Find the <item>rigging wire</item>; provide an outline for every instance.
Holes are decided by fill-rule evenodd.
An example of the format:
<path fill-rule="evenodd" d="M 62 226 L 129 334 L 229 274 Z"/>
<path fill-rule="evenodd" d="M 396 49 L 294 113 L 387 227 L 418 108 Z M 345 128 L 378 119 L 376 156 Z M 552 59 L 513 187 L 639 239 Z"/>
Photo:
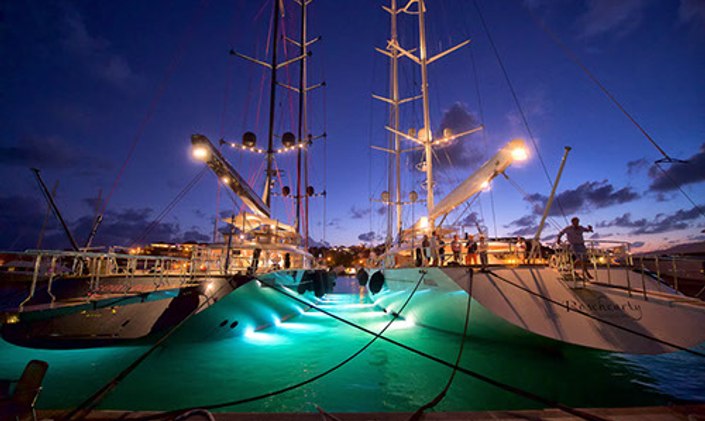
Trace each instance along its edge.
<path fill-rule="evenodd" d="M 691 197 L 683 190 L 682 186 L 678 184 L 676 180 L 665 170 L 661 166 L 659 162 L 656 162 L 655 166 L 659 169 L 666 178 L 668 178 L 672 185 L 676 187 L 680 192 L 691 204 L 700 214 L 705 219 L 705 212 L 701 206 L 697 205 Z"/>
<path fill-rule="evenodd" d="M 655 161 L 655 165 L 693 206 L 699 212 L 701 216 L 705 218 L 705 211 L 698 205 L 693 200 L 682 188 L 680 184 L 663 169 L 660 164 L 664 163 L 675 164 L 688 164 L 688 161 L 673 158 L 661 147 L 638 121 L 630 114 L 619 100 L 614 95 L 589 69 L 580 59 L 577 54 L 570 49 L 560 38 L 555 32 L 548 28 L 542 20 L 533 12 L 528 8 L 526 9 L 534 22 L 559 48 L 566 56 L 569 59 L 581 69 L 585 74 L 608 98 L 622 113 L 642 134 L 646 139 L 658 152 L 664 158 Z"/>
<path fill-rule="evenodd" d="M 142 138 L 147 126 L 151 121 L 157 110 L 157 107 L 161 100 L 171 79 L 183 57 L 186 50 L 192 39 L 197 28 L 204 17 L 209 4 L 208 0 L 201 0 L 198 12 L 184 33 L 178 45 L 166 70 L 163 78 L 152 98 L 147 111 L 139 124 L 137 129 L 134 135 L 126 157 L 117 174 L 102 207 L 101 214 L 104 214 L 115 192 L 123 174 L 135 151 L 138 144 Z"/>
<path fill-rule="evenodd" d="M 175 332 L 196 314 L 206 305 L 211 303 L 211 299 L 206 299 L 183 319 L 177 324 L 171 328 L 154 343 L 148 350 L 143 353 L 128 366 L 115 376 L 107 383 L 72 410 L 63 415 L 58 418 L 59 421 L 68 421 L 72 419 L 85 419 L 91 411 L 130 374 L 168 339 Z M 211 297 L 215 296 L 219 292 L 227 286 L 231 286 L 230 280 L 219 287 L 218 289 Z"/>
<path fill-rule="evenodd" d="M 491 378 L 473 370 L 459 366 L 458 365 L 457 370 L 469 376 L 498 388 L 525 398 L 558 409 L 586 420 L 595 421 L 606 421 L 605 419 L 571 407 L 525 390 Z M 455 365 L 437 357 L 390 338 L 382 335 L 367 328 L 308 302 L 284 290 L 277 288 L 273 288 L 273 290 L 286 296 L 289 298 L 326 315 L 342 323 L 383 340 L 386 342 L 406 350 L 427 359 L 453 369 Z M 155 419 L 154 415 L 138 419 L 145 421 Z M 203 406 L 200 408 L 210 409 L 214 409 L 208 406 Z M 177 411 L 172 411 L 163 415 L 170 415 Z M 246 399 L 247 403 L 252 400 Z M 411 293 L 409 299 L 414 295 Z M 222 405 L 225 406 L 234 406 L 232 405 Z"/>
<path fill-rule="evenodd" d="M 199 171 L 195 177 L 190 180 L 187 184 L 175 197 L 155 218 L 142 232 L 129 243 L 130 248 L 136 243 L 145 239 L 146 237 L 174 208 L 190 191 L 200 180 L 207 171 L 209 167 L 205 166 Z"/>
<path fill-rule="evenodd" d="M 482 26 L 487 36 L 490 45 L 499 65 L 501 70 L 521 117 L 524 126 L 531 141 L 547 180 L 550 187 L 554 184 L 538 147 L 536 140 L 530 127 L 524 110 L 520 103 L 516 92 L 506 69 L 487 25 L 483 14 L 476 0 L 473 0 L 473 4 L 479 16 Z M 556 201 L 567 224 L 568 221 L 559 199 L 556 197 Z"/>
<path fill-rule="evenodd" d="M 422 406 L 410 417 L 410 421 L 417 421 L 421 420 L 425 411 L 434 407 L 443 400 L 451 386 L 458 370 L 463 353 L 467 335 L 471 310 L 473 283 L 473 270 L 468 268 L 468 288 L 467 301 L 463 333 L 460 341 L 460 345 L 455 363 L 450 376 L 444 388 L 431 400 Z"/>

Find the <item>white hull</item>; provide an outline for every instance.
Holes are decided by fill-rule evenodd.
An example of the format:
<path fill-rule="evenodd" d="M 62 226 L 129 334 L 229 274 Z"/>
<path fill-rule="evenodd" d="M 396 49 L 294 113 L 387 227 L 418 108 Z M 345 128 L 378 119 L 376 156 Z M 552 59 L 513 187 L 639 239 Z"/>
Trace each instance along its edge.
<path fill-rule="evenodd" d="M 614 352 L 646 354 L 659 354 L 693 347 L 705 341 L 705 303 L 684 296 L 648 277 L 625 269 L 603 268 L 591 271 L 596 280 L 592 282 L 565 280 L 554 268 L 525 266 L 492 268 L 490 272 L 474 271 L 471 277 L 466 267 L 425 268 L 426 274 L 419 288 L 402 315 L 421 325 L 461 334 L 463 330 L 468 296 L 472 297 L 468 335 L 499 340 L 525 338 L 531 334 L 570 344 Z M 419 268 L 382 270 L 385 280 L 382 290 L 372 296 L 377 304 L 390 311 L 398 311 L 413 289 L 421 275 Z"/>

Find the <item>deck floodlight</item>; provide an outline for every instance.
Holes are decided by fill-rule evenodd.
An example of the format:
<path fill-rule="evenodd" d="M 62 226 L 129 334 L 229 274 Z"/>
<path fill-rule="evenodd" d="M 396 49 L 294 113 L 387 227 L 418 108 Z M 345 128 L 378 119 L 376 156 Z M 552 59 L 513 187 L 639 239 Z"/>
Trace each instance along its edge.
<path fill-rule="evenodd" d="M 256 135 L 252 132 L 248 132 L 243 133 L 242 139 L 242 145 L 248 148 L 253 148 L 256 144 Z"/>
<path fill-rule="evenodd" d="M 200 146 L 194 146 L 192 150 L 192 153 L 193 157 L 199 160 L 203 161 L 207 161 L 210 155 L 208 150 L 204 147 L 199 145 Z"/>
<path fill-rule="evenodd" d="M 294 134 L 290 132 L 285 132 L 282 137 L 282 143 L 284 147 L 289 148 L 295 146 L 296 142 L 296 138 Z"/>
<path fill-rule="evenodd" d="M 513 160 L 518 161 L 523 161 L 527 159 L 528 158 L 528 154 L 525 148 L 523 147 L 517 147 L 513 149 L 512 149 L 511 153 Z"/>

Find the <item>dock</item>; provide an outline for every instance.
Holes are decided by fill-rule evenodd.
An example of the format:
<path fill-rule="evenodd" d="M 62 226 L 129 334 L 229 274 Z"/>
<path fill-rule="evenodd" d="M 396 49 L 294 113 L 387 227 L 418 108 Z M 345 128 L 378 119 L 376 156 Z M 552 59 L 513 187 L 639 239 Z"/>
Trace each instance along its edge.
<path fill-rule="evenodd" d="M 408 421 L 413 414 L 409 412 L 328 413 L 324 412 L 298 413 L 241 413 L 229 412 L 211 413 L 201 410 L 195 410 L 189 416 L 178 418 L 182 420 L 251 421 L 318 421 L 322 420 L 359 421 Z M 705 420 L 705 404 L 667 406 L 614 408 L 580 408 L 580 410 L 597 417 L 617 421 L 657 421 L 684 420 L 688 421 Z M 459 412 L 426 412 L 421 419 L 431 421 L 480 420 L 541 420 L 564 421 L 581 419 L 557 409 L 550 408 L 537 410 L 522 410 Z M 83 419 L 94 421 L 131 420 L 159 414 L 158 412 L 144 411 L 109 411 L 94 411 Z M 55 419 L 61 416 L 65 411 L 45 410 L 38 412 L 38 419 Z"/>

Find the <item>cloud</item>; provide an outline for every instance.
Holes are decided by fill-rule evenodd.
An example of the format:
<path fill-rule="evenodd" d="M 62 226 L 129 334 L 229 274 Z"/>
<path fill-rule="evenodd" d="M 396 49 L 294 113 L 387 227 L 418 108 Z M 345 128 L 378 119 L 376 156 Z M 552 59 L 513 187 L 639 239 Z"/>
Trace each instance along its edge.
<path fill-rule="evenodd" d="M 688 164 L 678 163 L 674 163 L 667 167 L 660 167 L 663 171 L 659 170 L 656 166 L 652 166 L 649 171 L 649 174 L 653 179 L 649 189 L 656 192 L 666 192 L 676 190 L 680 186 L 697 183 L 705 181 L 705 143 L 700 146 L 699 151 L 687 159 Z"/>
<path fill-rule="evenodd" d="M 658 214 L 651 221 L 644 218 L 634 220 L 630 213 L 626 213 L 609 221 L 603 221 L 595 225 L 599 228 L 614 227 L 631 228 L 629 233 L 634 235 L 647 234 L 653 234 L 685 229 L 691 227 L 691 222 L 701 216 L 700 210 L 697 206 L 687 210 L 679 210 L 671 214 Z"/>
<path fill-rule="evenodd" d="M 516 227 L 519 228 L 507 234 L 513 236 L 526 236 L 533 235 L 537 232 L 538 228 L 535 215 L 527 215 L 515 220 L 504 226 L 506 228 Z"/>
<path fill-rule="evenodd" d="M 550 111 L 551 105 L 549 97 L 549 92 L 544 88 L 536 86 L 522 96 L 521 104 L 523 112 L 527 119 L 531 120 L 540 117 L 544 116 Z M 523 119 L 520 113 L 516 110 L 507 113 L 506 117 L 511 127 L 516 131 L 523 132 L 525 131 L 525 127 Z"/>
<path fill-rule="evenodd" d="M 649 165 L 648 161 L 644 158 L 627 162 L 627 175 L 633 175 L 637 174 L 648 167 Z"/>
<path fill-rule="evenodd" d="M 565 190 L 556 196 L 556 203 L 551 207 L 550 216 L 556 216 L 561 215 L 561 211 L 566 214 L 573 214 L 580 210 L 584 210 L 590 208 L 602 208 L 617 204 L 626 203 L 637 199 L 641 197 L 628 186 L 618 190 L 606 180 L 583 183 L 575 189 Z M 539 215 L 543 213 L 547 201 L 547 197 L 537 193 L 526 196 L 525 198 L 532 206 L 533 213 Z"/>
<path fill-rule="evenodd" d="M 484 146 L 480 146 L 479 137 L 471 134 L 459 138 L 443 146 L 438 146 L 434 147 L 434 169 L 444 169 L 457 167 L 466 168 L 480 163 L 485 159 Z M 433 134 L 435 139 L 442 138 L 444 129 L 449 129 L 452 133 L 457 134 L 479 127 L 480 125 L 464 103 L 456 102 L 449 108 L 445 110 L 441 120 L 439 132 Z M 423 151 L 416 151 L 411 154 L 411 163 L 414 165 L 422 160 L 423 155 Z"/>
<path fill-rule="evenodd" d="M 107 212 L 93 242 L 94 246 L 130 245 L 132 241 L 143 237 L 138 243 L 143 244 L 157 241 L 172 242 L 199 241 L 209 241 L 210 237 L 200 231 L 198 227 L 193 227 L 183 232 L 177 222 L 162 222 L 153 223 L 153 210 L 149 208 L 129 208 Z M 33 196 L 0 196 L 0 249 L 18 249 L 35 248 L 40 231 L 47 214 L 47 205 Z M 44 248 L 61 249 L 70 247 L 69 241 L 53 215 L 49 215 L 42 245 Z M 92 228 L 95 216 L 92 208 L 90 212 L 72 221 L 67 218 L 67 222 L 76 241 L 82 246 Z M 91 206 L 94 199 L 84 199 L 84 203 Z M 148 227 L 149 231 L 143 236 Z"/>
<path fill-rule="evenodd" d="M 605 35 L 618 36 L 622 36 L 637 28 L 641 23 L 645 9 L 649 2 L 645 0 L 587 0 L 587 11 L 578 18 L 577 23 L 580 29 L 580 36 L 584 38 L 590 38 Z"/>
<path fill-rule="evenodd" d="M 351 220 L 352 219 L 361 219 L 369 215 L 370 213 L 370 208 L 365 208 L 359 209 L 354 206 L 356 205 L 353 205 L 350 210 L 349 212 Z"/>
<path fill-rule="evenodd" d="M 12 196 L 0 196 L 0 237 L 0 249 L 10 250 L 15 249 L 23 249 L 36 247 L 41 228 L 46 216 L 47 206 L 34 197 L 28 196 L 10 195 Z M 47 221 L 46 231 L 55 230 L 58 226 L 54 217 L 52 215 Z"/>
<path fill-rule="evenodd" d="M 483 224 L 484 221 L 481 218 L 477 212 L 471 212 L 465 217 L 460 221 L 460 225 L 465 226 L 474 226 Z"/>
<path fill-rule="evenodd" d="M 193 227 L 192 229 L 184 232 L 180 239 L 179 239 L 174 242 L 193 242 L 202 243 L 209 242 L 212 238 L 200 232 L 197 228 Z"/>
<path fill-rule="evenodd" d="M 358 236 L 358 239 L 364 242 L 374 242 L 377 237 L 374 231 L 368 231 L 370 232 L 363 233 Z"/>
<path fill-rule="evenodd" d="M 692 23 L 697 26 L 701 27 L 705 26 L 705 3 L 701 0 L 681 0 L 678 9 L 678 17 L 680 22 L 685 23 Z"/>
<path fill-rule="evenodd" d="M 80 174 L 92 176 L 99 172 L 111 169 L 112 165 L 104 159 L 89 155 L 76 149 L 61 138 L 52 136 L 46 137 L 24 136 L 14 146 L 0 147 L 0 166 L 31 168 L 38 168 L 44 170 L 64 170 L 71 169 Z"/>
<path fill-rule="evenodd" d="M 94 76 L 120 88 L 127 88 L 139 80 L 139 76 L 135 75 L 126 59 L 110 50 L 111 45 L 109 41 L 99 36 L 93 35 L 89 32 L 82 15 L 76 9 L 71 9 L 66 12 L 64 23 L 65 37 L 60 41 L 65 50 L 81 59 Z"/>

